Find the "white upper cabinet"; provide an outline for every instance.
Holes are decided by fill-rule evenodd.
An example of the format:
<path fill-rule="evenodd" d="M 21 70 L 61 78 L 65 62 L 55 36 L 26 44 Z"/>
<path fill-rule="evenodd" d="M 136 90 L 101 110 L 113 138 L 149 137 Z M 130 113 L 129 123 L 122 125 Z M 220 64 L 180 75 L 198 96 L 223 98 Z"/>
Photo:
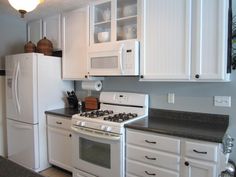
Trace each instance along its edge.
<path fill-rule="evenodd" d="M 226 73 L 227 63 L 227 28 L 228 18 L 227 14 L 228 10 L 228 1 L 222 0 L 149 0 L 144 2 L 144 10 L 142 22 L 141 59 L 141 80 L 160 81 L 226 81 L 228 78 Z"/>
<path fill-rule="evenodd" d="M 139 38 L 140 34 L 140 15 L 139 17 L 140 9 L 140 0 L 101 0 L 91 4 L 90 15 L 90 43 L 91 45 L 99 43 L 108 42 L 112 42 L 131 39 L 135 39 Z"/>
<path fill-rule="evenodd" d="M 87 72 L 87 48 L 89 44 L 89 7 L 87 6 L 73 11 L 71 11 L 63 14 L 62 19 L 62 43 L 63 55 L 62 59 L 63 79 L 67 79 L 78 80 L 85 79 Z"/>
<path fill-rule="evenodd" d="M 192 19 L 193 23 L 192 30 L 192 47 L 193 75 L 193 79 L 206 80 L 223 80 L 227 79 L 226 71 L 227 67 L 227 36 L 228 31 L 227 27 L 228 21 L 227 14 L 228 16 L 228 1 L 224 0 L 193 0 L 193 12 Z"/>
<path fill-rule="evenodd" d="M 37 45 L 37 43 L 41 38 L 42 40 L 42 33 L 43 35 L 42 29 L 43 31 L 42 25 L 42 21 L 41 19 L 39 20 L 33 21 L 28 23 L 27 26 L 27 39 L 28 43 L 30 41 L 36 45 Z"/>
<path fill-rule="evenodd" d="M 52 16 L 50 16 L 46 18 L 34 21 L 29 22 L 27 25 L 27 41 L 31 41 L 32 42 L 37 46 L 38 41 L 45 37 L 53 43 L 53 49 L 54 51 L 59 50 L 61 50 L 61 16 L 59 13 L 58 15 Z"/>
<path fill-rule="evenodd" d="M 190 0 L 149 0 L 145 2 L 145 10 L 143 22 L 143 38 L 141 58 L 142 58 L 141 65 L 141 75 L 143 75 L 144 79 L 151 80 L 168 80 L 177 79 L 186 80 L 190 78 L 190 44 L 191 38 L 190 34 L 191 26 L 191 4 Z"/>
<path fill-rule="evenodd" d="M 43 19 L 43 36 L 47 37 L 53 44 L 54 51 L 55 50 L 61 50 L 61 15 L 59 14 L 57 15 L 51 16 Z"/>

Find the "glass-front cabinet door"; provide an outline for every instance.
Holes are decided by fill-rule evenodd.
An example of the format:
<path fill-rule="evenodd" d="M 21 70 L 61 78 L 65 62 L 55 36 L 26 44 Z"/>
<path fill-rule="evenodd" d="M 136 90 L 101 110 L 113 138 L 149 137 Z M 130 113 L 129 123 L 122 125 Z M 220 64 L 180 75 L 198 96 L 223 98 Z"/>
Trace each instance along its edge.
<path fill-rule="evenodd" d="M 137 37 L 137 0 L 117 0 L 116 20 L 116 25 L 117 29 L 116 34 L 116 40 L 119 41 L 119 40 L 136 39 Z"/>
<path fill-rule="evenodd" d="M 121 41 L 122 40 L 137 39 L 139 35 L 139 28 L 138 30 L 139 22 L 139 15 L 138 15 L 141 3 L 138 1 L 142 0 L 101 0 L 97 1 L 91 5 L 90 18 L 90 45 L 95 44 L 109 42 Z"/>

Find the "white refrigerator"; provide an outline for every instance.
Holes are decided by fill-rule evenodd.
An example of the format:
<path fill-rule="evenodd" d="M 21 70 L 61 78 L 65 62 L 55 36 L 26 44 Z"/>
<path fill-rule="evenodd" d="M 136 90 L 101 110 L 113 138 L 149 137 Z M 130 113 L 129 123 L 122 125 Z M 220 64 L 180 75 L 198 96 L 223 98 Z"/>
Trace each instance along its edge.
<path fill-rule="evenodd" d="M 47 144 L 46 121 L 45 111 L 52 109 L 61 108 L 65 106 L 65 91 L 73 89 L 73 83 L 70 81 L 65 81 L 61 80 L 61 58 L 48 56 L 44 56 L 43 54 L 33 53 L 26 54 L 21 54 L 6 56 L 5 64 L 6 76 L 6 108 L 7 126 L 8 158 L 13 161 L 35 171 L 41 171 L 49 167 L 47 155 Z"/>

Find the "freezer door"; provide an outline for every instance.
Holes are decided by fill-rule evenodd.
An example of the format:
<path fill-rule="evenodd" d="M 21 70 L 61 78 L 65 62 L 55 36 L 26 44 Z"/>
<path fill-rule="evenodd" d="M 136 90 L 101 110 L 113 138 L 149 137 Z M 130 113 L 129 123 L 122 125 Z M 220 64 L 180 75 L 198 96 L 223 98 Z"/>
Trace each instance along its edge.
<path fill-rule="evenodd" d="M 39 167 L 39 144 L 38 125 L 34 125 L 30 124 L 22 123 L 15 121 L 7 119 L 7 128 L 8 148 L 8 158 L 13 161 L 24 166 L 25 167 L 36 171 Z"/>
<path fill-rule="evenodd" d="M 8 56 L 6 59 L 6 91 L 7 113 L 7 118 L 18 121 L 33 124 L 38 124 L 37 109 L 37 104 L 38 100 L 37 95 L 37 54 L 29 53 L 31 54 L 23 54 Z"/>

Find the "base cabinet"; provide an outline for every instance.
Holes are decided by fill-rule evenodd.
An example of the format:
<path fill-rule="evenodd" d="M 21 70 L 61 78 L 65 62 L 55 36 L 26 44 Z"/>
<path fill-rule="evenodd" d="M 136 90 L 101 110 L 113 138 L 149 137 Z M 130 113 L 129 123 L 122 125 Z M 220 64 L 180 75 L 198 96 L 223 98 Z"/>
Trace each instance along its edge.
<path fill-rule="evenodd" d="M 222 152 L 221 145 L 218 143 L 208 142 L 169 136 L 160 134 L 137 130 L 127 129 L 126 134 L 126 177 L 148 177 L 152 176 L 165 177 L 217 177 L 224 168 L 226 164 L 222 165 L 222 162 L 226 161 Z"/>
<path fill-rule="evenodd" d="M 184 177 L 215 177 L 216 175 L 216 164 L 208 162 L 206 162 L 190 159 L 184 159 L 183 176 Z"/>
<path fill-rule="evenodd" d="M 69 171 L 72 172 L 72 134 L 69 128 L 70 122 L 71 121 L 64 118 L 57 117 L 48 115 L 47 117 L 48 125 L 48 151 L 49 163 Z"/>

